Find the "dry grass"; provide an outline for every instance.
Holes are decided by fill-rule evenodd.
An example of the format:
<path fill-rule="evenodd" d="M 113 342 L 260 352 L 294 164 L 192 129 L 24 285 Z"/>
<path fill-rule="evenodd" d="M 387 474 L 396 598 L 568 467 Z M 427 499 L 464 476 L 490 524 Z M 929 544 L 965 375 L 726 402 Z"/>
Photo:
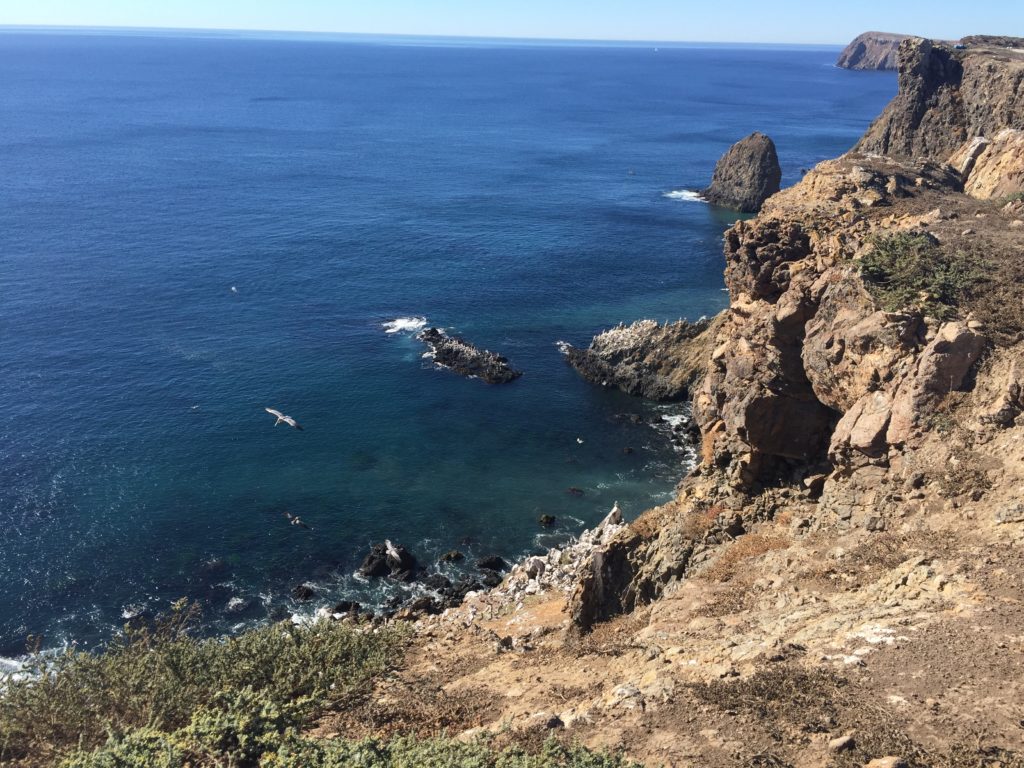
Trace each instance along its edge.
<path fill-rule="evenodd" d="M 727 511 L 723 506 L 717 505 L 706 506 L 696 505 L 685 514 L 680 527 L 681 533 L 686 537 L 696 541 L 705 537 L 718 517 Z"/>
<path fill-rule="evenodd" d="M 956 457 L 955 462 L 951 461 L 945 473 L 938 479 L 939 491 L 944 498 L 954 498 L 965 495 L 970 496 L 976 500 L 993 486 L 982 464 L 980 456 L 972 451 L 964 451 Z"/>
<path fill-rule="evenodd" d="M 727 582 L 735 578 L 740 571 L 740 566 L 750 560 L 761 556 L 771 551 L 785 549 L 790 546 L 790 541 L 780 536 L 757 533 L 750 533 L 739 538 L 733 543 L 715 560 L 698 574 L 699 577 L 710 581 Z"/>

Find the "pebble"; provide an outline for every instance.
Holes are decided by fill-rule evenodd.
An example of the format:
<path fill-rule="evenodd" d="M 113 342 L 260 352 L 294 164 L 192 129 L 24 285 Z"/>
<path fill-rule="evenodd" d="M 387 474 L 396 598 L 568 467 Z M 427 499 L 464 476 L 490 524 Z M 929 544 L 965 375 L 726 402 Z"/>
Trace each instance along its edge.
<path fill-rule="evenodd" d="M 854 734 L 851 732 L 833 739 L 828 742 L 828 748 L 830 752 L 838 753 L 852 749 L 855 745 Z"/>

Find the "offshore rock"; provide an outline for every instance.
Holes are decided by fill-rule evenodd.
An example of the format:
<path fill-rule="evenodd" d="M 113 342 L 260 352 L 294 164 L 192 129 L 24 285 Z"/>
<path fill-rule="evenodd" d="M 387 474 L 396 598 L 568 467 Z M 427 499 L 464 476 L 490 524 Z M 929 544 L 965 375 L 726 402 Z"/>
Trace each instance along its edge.
<path fill-rule="evenodd" d="M 520 377 L 522 372 L 514 369 L 506 357 L 486 350 L 482 350 L 461 338 L 449 336 L 438 328 L 429 328 L 419 334 L 418 338 L 430 346 L 435 363 L 467 377 L 477 377 L 490 384 L 510 382 Z"/>
<path fill-rule="evenodd" d="M 585 379 L 601 386 L 618 388 L 628 394 L 658 401 L 673 401 L 685 398 L 704 373 L 719 317 L 712 320 L 702 319 L 692 323 L 682 320 L 673 323 L 659 324 L 652 320 L 642 320 L 629 325 L 621 325 L 596 335 L 587 349 L 564 348 L 567 361 Z"/>
<path fill-rule="evenodd" d="M 408 582 L 415 580 L 418 569 L 418 564 L 415 557 L 401 545 L 395 546 L 391 541 L 387 540 L 382 543 L 373 545 L 358 569 L 358 573 L 367 577 L 389 577 L 399 581 Z"/>
<path fill-rule="evenodd" d="M 743 212 L 754 213 L 759 211 L 765 200 L 780 190 L 781 170 L 774 142 L 767 136 L 759 132 L 755 132 L 732 145 L 717 163 L 713 175 L 711 185 L 701 193 L 711 203 Z"/>
<path fill-rule="evenodd" d="M 854 70 L 866 70 L 885 71 L 897 69 L 897 51 L 901 42 L 909 37 L 908 35 L 880 32 L 865 32 L 855 38 L 841 53 L 836 63 L 837 67 Z"/>

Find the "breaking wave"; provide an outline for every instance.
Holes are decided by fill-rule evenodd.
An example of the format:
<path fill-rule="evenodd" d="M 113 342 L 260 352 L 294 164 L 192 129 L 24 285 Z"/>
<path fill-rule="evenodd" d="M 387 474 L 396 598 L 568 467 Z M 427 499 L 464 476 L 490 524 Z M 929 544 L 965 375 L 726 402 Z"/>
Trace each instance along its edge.
<path fill-rule="evenodd" d="M 427 324 L 427 319 L 424 317 L 400 317 L 381 324 L 387 334 L 399 333 L 412 333 L 422 330 Z"/>

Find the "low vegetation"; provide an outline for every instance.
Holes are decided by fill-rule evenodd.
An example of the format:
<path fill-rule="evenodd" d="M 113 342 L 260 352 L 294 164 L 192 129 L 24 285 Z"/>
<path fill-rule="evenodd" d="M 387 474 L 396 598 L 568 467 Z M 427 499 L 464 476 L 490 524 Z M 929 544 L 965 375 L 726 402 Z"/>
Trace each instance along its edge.
<path fill-rule="evenodd" d="M 181 768 L 188 766 L 259 766 L 263 768 L 426 768 L 434 766 L 448 768 L 629 768 L 634 765 L 618 755 L 592 752 L 580 747 L 566 747 L 551 739 L 535 755 L 515 746 L 495 750 L 483 741 L 466 743 L 443 737 L 428 739 L 396 738 L 389 741 L 304 738 L 292 732 L 281 734 L 273 730 L 251 750 L 236 750 L 232 752 L 201 753 L 195 750 L 207 745 L 190 739 L 187 734 L 171 736 L 149 729 L 141 729 L 123 738 L 113 739 L 101 749 L 74 757 L 64 763 L 62 768 Z"/>
<path fill-rule="evenodd" d="M 362 630 L 330 621 L 305 625 L 275 624 L 227 638 L 196 639 L 189 633 L 197 617 L 195 609 L 182 602 L 150 626 L 128 629 L 100 655 L 71 650 L 58 655 L 34 654 L 22 678 L 6 680 L 0 700 L 0 764 L 49 765 L 74 750 L 89 750 L 131 733 L 131 743 L 158 745 L 175 734 L 212 753 L 246 755 L 262 748 L 260 740 L 271 731 L 283 732 L 304 726 L 326 709 L 343 704 L 374 677 L 390 669 L 400 657 L 405 635 L 393 629 Z"/>
<path fill-rule="evenodd" d="M 862 275 L 869 290 L 884 310 L 895 312 L 915 309 L 941 320 L 949 319 L 955 316 L 960 305 L 973 294 L 984 280 L 984 265 L 960 252 L 948 252 L 927 234 L 897 233 L 873 238 L 871 249 L 860 261 Z"/>
<path fill-rule="evenodd" d="M 199 639 L 189 633 L 197 617 L 195 609 L 182 601 L 166 616 L 145 627 L 129 628 L 102 653 L 93 654 L 69 650 L 59 655 L 35 654 L 21 675 L 0 681 L 0 764 L 30 768 L 53 765 L 69 768 L 211 768 L 215 766 L 279 768 L 403 768 L 415 766 L 450 766 L 454 768 L 624 768 L 630 765 L 622 757 L 549 742 L 532 752 L 516 747 L 497 748 L 482 741 L 466 744 L 440 736 L 316 739 L 307 734 L 325 713 L 346 711 L 365 699 L 375 680 L 395 669 L 403 654 L 407 634 L 398 629 L 343 624 L 326 620 L 298 626 L 286 623 L 257 628 L 233 637 Z"/>

